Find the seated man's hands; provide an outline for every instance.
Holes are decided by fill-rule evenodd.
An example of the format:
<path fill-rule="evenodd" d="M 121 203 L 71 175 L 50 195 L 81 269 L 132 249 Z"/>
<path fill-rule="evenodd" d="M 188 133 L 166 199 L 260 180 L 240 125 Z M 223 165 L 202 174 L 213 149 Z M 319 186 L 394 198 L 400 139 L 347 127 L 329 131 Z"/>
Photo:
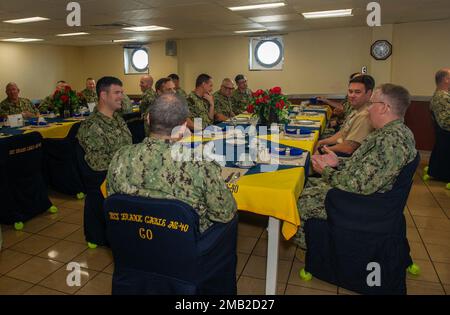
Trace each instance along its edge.
<path fill-rule="evenodd" d="M 25 111 L 21 113 L 24 118 L 27 119 L 36 117 L 36 115 L 28 111 Z"/>
<path fill-rule="evenodd" d="M 327 167 L 331 167 L 333 168 L 338 166 L 339 164 L 339 160 L 336 154 L 327 147 L 325 146 L 321 149 L 326 153 L 322 155 L 316 155 L 312 156 L 312 162 L 313 168 L 317 173 L 322 174 L 326 166 Z"/>

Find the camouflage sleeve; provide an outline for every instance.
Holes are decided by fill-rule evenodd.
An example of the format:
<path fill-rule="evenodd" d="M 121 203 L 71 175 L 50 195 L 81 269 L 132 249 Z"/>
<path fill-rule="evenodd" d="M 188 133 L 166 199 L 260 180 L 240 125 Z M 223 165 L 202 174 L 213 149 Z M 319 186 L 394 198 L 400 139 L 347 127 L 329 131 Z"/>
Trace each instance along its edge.
<path fill-rule="evenodd" d="M 434 113 L 436 121 L 441 128 L 445 130 L 450 131 L 450 94 L 449 96 L 448 94 L 443 96 L 438 99 L 438 103 L 434 106 Z"/>
<path fill-rule="evenodd" d="M 189 111 L 189 117 L 192 121 L 195 117 L 197 117 L 195 109 L 196 108 L 195 103 L 195 101 L 191 98 L 193 97 L 188 97 L 187 100 L 187 104 Z"/>
<path fill-rule="evenodd" d="M 122 102 L 122 106 L 121 113 L 125 114 L 133 112 L 132 111 L 132 102 L 128 95 L 124 94 L 124 96 Z"/>
<path fill-rule="evenodd" d="M 86 128 L 80 128 L 80 131 L 77 136 L 79 140 L 80 144 L 83 148 L 85 152 L 85 159 L 89 166 L 95 171 L 104 171 L 108 169 L 110 158 L 108 151 L 105 145 L 106 141 L 104 139 L 106 136 L 104 132 L 100 127 L 95 124 L 90 125 L 92 126 L 86 126 Z"/>
<path fill-rule="evenodd" d="M 3 103 L 0 103 L 0 116 L 6 116 L 8 113 Z"/>
<path fill-rule="evenodd" d="M 154 103 L 155 99 L 156 98 L 152 95 L 154 94 L 146 93 L 142 98 L 140 105 L 140 110 L 142 114 L 147 113 L 150 106 Z"/>
<path fill-rule="evenodd" d="M 208 162 L 204 169 L 204 185 L 208 219 L 212 221 L 226 223 L 232 220 L 236 213 L 237 209 L 236 203 L 232 194 L 227 187 L 221 175 L 221 169 L 219 165 L 214 162 Z"/>
<path fill-rule="evenodd" d="M 30 100 L 26 99 L 24 99 L 25 107 L 24 109 L 36 115 L 39 114 L 39 110 L 34 106 Z"/>
<path fill-rule="evenodd" d="M 409 155 L 402 146 L 398 144 L 395 137 L 382 139 L 383 143 L 378 143 L 378 145 L 373 145 L 367 148 L 365 153 L 361 156 L 362 161 L 353 165 L 349 159 L 341 170 L 337 170 L 326 167 L 321 177 L 334 188 L 340 189 L 348 192 L 357 193 L 365 195 L 369 195 L 374 193 L 391 184 L 400 172 L 403 166 L 407 164 L 407 158 Z"/>
<path fill-rule="evenodd" d="M 110 163 L 107 174 L 106 180 L 107 192 L 109 197 L 110 195 L 122 193 L 120 186 L 121 178 L 127 175 L 120 171 L 124 169 L 119 166 L 123 165 L 122 156 L 123 156 L 121 153 L 124 148 L 120 148 L 116 153 Z"/>
<path fill-rule="evenodd" d="M 41 112 L 45 112 L 52 111 L 53 109 L 53 104 L 51 96 L 47 96 L 44 100 L 42 100 L 39 106 L 39 111 Z"/>

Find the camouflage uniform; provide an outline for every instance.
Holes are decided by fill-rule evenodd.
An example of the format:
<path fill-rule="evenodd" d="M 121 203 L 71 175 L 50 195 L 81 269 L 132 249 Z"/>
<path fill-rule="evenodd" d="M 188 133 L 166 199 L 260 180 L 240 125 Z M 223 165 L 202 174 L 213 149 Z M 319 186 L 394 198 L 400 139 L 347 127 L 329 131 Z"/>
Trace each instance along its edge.
<path fill-rule="evenodd" d="M 117 152 L 111 162 L 107 177 L 107 187 L 108 195 L 121 194 L 164 199 L 175 199 L 180 200 L 192 206 L 197 212 L 199 216 L 199 229 L 201 233 L 205 231 L 215 222 L 229 222 L 235 215 L 237 209 L 235 201 L 231 193 L 227 188 L 221 176 L 221 167 L 214 162 L 198 161 L 177 161 L 172 158 L 172 150 L 175 146 L 168 140 L 163 140 L 150 137 L 145 139 L 143 143 L 122 148 Z"/>
<path fill-rule="evenodd" d="M 92 169 L 96 171 L 106 171 L 113 156 L 117 150 L 124 146 L 132 144 L 132 136 L 124 120 L 118 113 L 114 113 L 113 118 L 109 118 L 97 110 L 92 113 L 81 125 L 77 135 L 78 140 L 85 151 L 85 160 Z"/>
<path fill-rule="evenodd" d="M 188 97 L 187 100 L 188 107 L 190 112 L 190 114 L 189 118 L 194 122 L 194 118 L 201 118 L 202 120 L 202 128 L 204 129 L 208 126 L 213 124 L 213 122 L 209 117 L 208 115 L 210 103 L 205 99 L 200 97 L 194 92 L 191 92 Z"/>
<path fill-rule="evenodd" d="M 97 94 L 95 90 L 94 91 L 87 88 L 80 92 L 83 96 L 86 101 L 86 103 L 94 103 L 98 104 L 98 98 Z"/>
<path fill-rule="evenodd" d="M 117 112 L 122 115 L 125 114 L 132 113 L 132 102 L 128 95 L 124 94 L 123 93 L 122 108 Z"/>
<path fill-rule="evenodd" d="M 431 101 L 430 106 L 431 110 L 433 113 L 437 123 L 441 128 L 447 131 L 450 131 L 450 96 L 449 92 L 441 90 L 435 92 Z"/>
<path fill-rule="evenodd" d="M 155 101 L 157 97 L 157 95 L 155 91 L 153 91 L 153 89 L 149 88 L 151 89 L 146 90 L 142 96 L 140 106 L 140 111 L 143 115 L 144 114 L 148 113 L 148 109 Z"/>
<path fill-rule="evenodd" d="M 181 88 L 180 88 L 176 90 L 176 94 L 182 98 L 183 99 L 187 99 L 188 96 L 186 92 Z"/>
<path fill-rule="evenodd" d="M 219 114 L 223 114 L 224 116 L 231 117 L 235 116 L 233 105 L 233 102 L 231 97 L 224 96 L 220 91 L 218 91 L 213 95 L 214 97 L 215 109 L 215 113 Z"/>
<path fill-rule="evenodd" d="M 23 112 L 27 111 L 32 113 L 36 115 L 40 113 L 39 112 L 34 106 L 31 102 L 30 100 L 23 98 L 19 98 L 18 102 L 17 104 L 12 102 L 7 99 L 3 100 L 0 104 L 0 115 L 9 115 L 20 114 Z"/>
<path fill-rule="evenodd" d="M 321 178 L 309 178 L 307 183 L 297 204 L 302 224 L 293 240 L 302 248 L 306 248 L 303 229 L 306 220 L 313 218 L 327 219 L 327 214 L 325 208 L 325 198 L 330 189 L 335 188 L 349 192 L 365 195 L 369 195 L 376 192 L 383 193 L 390 191 L 401 170 L 416 157 L 417 153 L 413 134 L 404 124 L 402 120 L 396 120 L 373 132 L 368 136 L 359 149 L 358 148 L 350 159 L 340 159 L 340 164 L 337 169 L 326 167 Z"/>
<path fill-rule="evenodd" d="M 40 113 L 41 112 L 45 112 L 54 111 L 55 109 L 54 103 L 53 100 L 53 95 L 49 95 L 42 100 L 39 106 Z"/>
<path fill-rule="evenodd" d="M 233 99 L 233 103 L 234 111 L 237 115 L 247 110 L 247 108 L 250 102 L 250 100 L 252 96 L 252 91 L 249 89 L 245 90 L 247 91 L 242 92 L 238 89 L 236 89 L 233 93 L 232 97 Z"/>

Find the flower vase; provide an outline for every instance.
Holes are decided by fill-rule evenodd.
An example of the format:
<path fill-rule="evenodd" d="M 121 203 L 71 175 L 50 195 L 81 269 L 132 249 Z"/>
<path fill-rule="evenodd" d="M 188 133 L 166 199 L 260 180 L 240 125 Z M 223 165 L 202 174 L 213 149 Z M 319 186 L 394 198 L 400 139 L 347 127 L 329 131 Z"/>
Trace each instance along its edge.
<path fill-rule="evenodd" d="M 261 115 L 260 118 L 260 124 L 266 126 L 270 127 L 273 123 L 278 124 L 279 122 L 279 118 L 276 112 L 271 108 L 269 108 L 268 115 L 267 119 L 264 115 Z"/>

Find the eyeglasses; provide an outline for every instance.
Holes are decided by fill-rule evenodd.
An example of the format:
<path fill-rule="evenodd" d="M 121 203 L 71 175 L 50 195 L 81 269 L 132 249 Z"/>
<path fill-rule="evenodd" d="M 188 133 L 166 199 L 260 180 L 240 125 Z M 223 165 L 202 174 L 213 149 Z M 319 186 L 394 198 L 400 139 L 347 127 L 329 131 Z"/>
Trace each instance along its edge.
<path fill-rule="evenodd" d="M 233 87 L 221 86 L 224 88 L 228 90 L 232 90 L 235 88 Z"/>

